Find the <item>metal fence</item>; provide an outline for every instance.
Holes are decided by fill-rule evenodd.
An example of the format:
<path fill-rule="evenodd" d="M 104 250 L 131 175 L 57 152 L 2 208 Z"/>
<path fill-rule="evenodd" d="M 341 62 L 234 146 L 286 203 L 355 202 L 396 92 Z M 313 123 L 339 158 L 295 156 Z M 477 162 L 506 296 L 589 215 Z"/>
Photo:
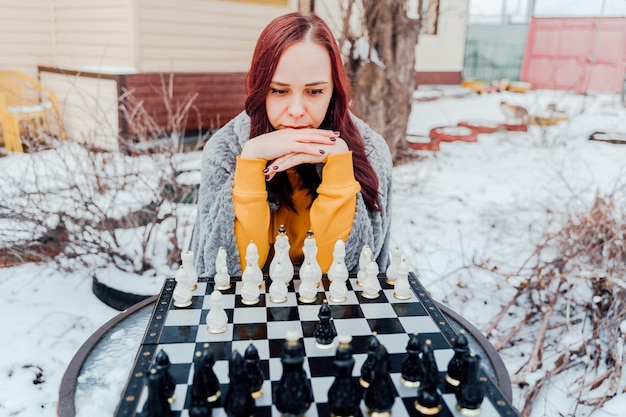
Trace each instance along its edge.
<path fill-rule="evenodd" d="M 502 42 L 468 39 L 466 45 L 464 66 L 463 73 L 463 79 L 473 79 L 488 82 L 504 79 L 512 81 L 519 81 L 522 64 L 523 54 L 523 50 L 517 46 L 505 41 Z"/>

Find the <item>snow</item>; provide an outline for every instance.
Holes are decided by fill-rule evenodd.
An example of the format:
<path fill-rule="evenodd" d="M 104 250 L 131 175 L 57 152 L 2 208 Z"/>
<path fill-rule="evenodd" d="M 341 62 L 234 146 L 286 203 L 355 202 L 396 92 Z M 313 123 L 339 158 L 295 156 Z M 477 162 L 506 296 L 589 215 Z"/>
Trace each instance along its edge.
<path fill-rule="evenodd" d="M 410 266 L 435 299 L 445 303 L 481 330 L 486 329 L 514 291 L 512 285 L 486 270 L 467 268 L 474 261 L 487 260 L 503 269 L 515 269 L 531 253 L 541 234 L 558 224 L 564 213 L 587 211 L 597 192 L 606 193 L 622 188 L 625 178 L 626 146 L 587 140 L 594 131 L 623 132 L 626 108 L 620 104 L 618 95 L 605 94 L 580 96 L 558 91 L 533 91 L 525 94 L 505 93 L 441 97 L 426 101 L 415 100 L 408 130 L 410 134 L 426 136 L 433 126 L 454 126 L 461 121 L 505 121 L 499 103 L 503 100 L 527 107 L 532 115 L 544 111 L 548 103 L 555 103 L 571 118 L 554 126 L 541 128 L 534 126 L 527 132 L 500 132 L 480 135 L 477 143 L 454 142 L 441 144 L 440 152 L 419 152 L 423 158 L 394 168 L 392 244 L 400 246 L 410 262 Z M 119 313 L 98 300 L 91 291 L 92 271 L 87 268 L 63 273 L 46 264 L 25 264 L 17 267 L 0 268 L 0 312 L 6 332 L 0 347 L 0 415 L 36 417 L 54 415 L 60 381 L 69 363 L 81 345 L 101 326 Z M 536 401 L 531 416 L 587 416 L 590 410 L 575 404 L 567 389 L 577 377 L 573 369 L 551 381 Z M 501 353 L 512 376 L 523 361 L 522 355 L 536 335 L 536 329 L 526 329 L 524 342 Z M 0 170 L 6 172 L 37 161 L 42 170 L 46 164 L 45 153 L 0 157 Z M 117 400 L 103 391 L 90 400 L 80 399 L 84 415 L 94 416 Z M 111 353 L 116 358 L 134 357 L 136 347 L 128 333 L 116 332 L 111 336 L 113 349 L 122 349 L 123 353 Z M 620 415 L 626 406 L 626 395 L 619 393 L 593 415 L 604 417 Z M 123 364 L 112 374 L 98 375 L 98 364 L 93 364 L 82 374 L 81 379 L 123 379 L 127 373 Z M 580 345 L 579 332 L 573 331 L 559 343 L 563 346 Z M 534 382 L 549 370 L 546 358 L 546 367 L 526 376 L 526 382 Z M 523 392 L 514 384 L 514 406 L 521 409 Z M 199 168 L 198 153 L 187 160 L 187 169 Z M 193 210 L 182 210 L 186 222 L 193 222 Z M 51 177 L 50 187 L 65 177 L 58 174 Z M 164 276 L 152 279 L 150 293 Z M 125 284 L 146 281 L 126 277 Z"/>

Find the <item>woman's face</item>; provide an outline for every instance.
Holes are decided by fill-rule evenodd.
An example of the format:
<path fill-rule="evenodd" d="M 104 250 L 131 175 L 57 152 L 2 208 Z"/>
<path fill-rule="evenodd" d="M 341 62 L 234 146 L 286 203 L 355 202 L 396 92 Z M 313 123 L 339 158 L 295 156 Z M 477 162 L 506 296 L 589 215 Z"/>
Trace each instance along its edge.
<path fill-rule="evenodd" d="M 285 50 L 280 58 L 275 72 L 272 79 L 266 101 L 266 109 L 269 121 L 275 129 L 296 128 L 318 128 L 324 120 L 333 92 L 333 87 L 330 57 L 325 48 L 313 42 L 305 41 L 294 44 Z"/>

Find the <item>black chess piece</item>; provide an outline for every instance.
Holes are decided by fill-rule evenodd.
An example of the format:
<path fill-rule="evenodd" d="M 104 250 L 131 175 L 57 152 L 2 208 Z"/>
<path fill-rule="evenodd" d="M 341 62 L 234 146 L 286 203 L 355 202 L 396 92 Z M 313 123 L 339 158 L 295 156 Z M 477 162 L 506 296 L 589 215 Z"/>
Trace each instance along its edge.
<path fill-rule="evenodd" d="M 454 355 L 450 360 L 447 367 L 447 372 L 445 378 L 446 382 L 452 386 L 455 387 L 459 385 L 461 378 L 463 374 L 465 357 L 469 354 L 469 346 L 467 338 L 463 333 L 459 333 L 455 340 L 453 345 Z"/>
<path fill-rule="evenodd" d="M 221 396 L 220 386 L 219 381 L 213 369 L 215 363 L 215 359 L 212 351 L 207 342 L 204 346 L 202 352 L 198 351 L 195 355 L 194 366 L 194 374 L 191 389 L 191 403 L 189 409 L 189 413 L 190 417 L 202 417 L 210 415 L 214 404 Z"/>
<path fill-rule="evenodd" d="M 313 334 L 316 346 L 323 349 L 333 347 L 334 338 L 338 335 L 334 325 L 331 321 L 332 317 L 332 312 L 328 304 L 325 299 L 324 302 L 321 306 L 318 315 L 319 321 L 316 326 Z"/>
<path fill-rule="evenodd" d="M 244 361 L 240 353 L 236 350 L 234 350 L 229 361 L 229 381 L 228 389 L 224 397 L 224 409 L 228 417 L 250 417 L 254 415 L 255 406 L 255 402 L 251 395 L 251 391 L 249 381 L 244 366 Z"/>
<path fill-rule="evenodd" d="M 350 343 L 352 339 L 349 335 L 341 335 L 339 338 L 339 343 L 333 363 L 335 378 L 328 391 L 328 401 L 330 408 L 331 415 L 336 416 L 354 416 L 360 414 L 359 406 L 362 396 L 362 389 L 352 376 L 352 371 L 355 365 L 355 361 L 352 355 L 352 349 Z"/>
<path fill-rule="evenodd" d="M 166 374 L 162 369 L 152 368 L 146 376 L 148 395 L 139 417 L 170 417 L 173 415 L 171 409 L 169 398 L 166 391 L 167 385 L 168 383 Z"/>
<path fill-rule="evenodd" d="M 294 332 L 290 331 L 284 345 L 281 357 L 281 361 L 283 369 L 281 377 L 278 383 L 273 390 L 273 402 L 276 407 L 283 417 L 296 417 L 303 416 L 310 406 L 313 400 L 312 386 L 303 367 L 304 357 L 303 348 L 298 337 Z"/>
<path fill-rule="evenodd" d="M 364 400 L 369 414 L 380 416 L 389 416 L 391 413 L 391 409 L 395 401 L 396 393 L 393 382 L 390 376 L 390 362 L 388 352 L 384 345 L 380 344 L 375 354 L 375 358 L 371 381 L 365 393 Z"/>
<path fill-rule="evenodd" d="M 265 377 L 260 365 L 260 360 L 258 351 L 254 345 L 251 342 L 244 352 L 244 361 L 246 373 L 250 383 L 252 396 L 255 400 L 263 395 L 263 384 Z"/>
<path fill-rule="evenodd" d="M 169 357 L 165 351 L 161 349 L 157 354 L 155 360 L 155 367 L 158 372 L 163 374 L 164 386 L 164 391 L 167 397 L 170 404 L 174 403 L 175 397 L 175 387 L 176 383 L 173 377 L 169 371 L 170 366 L 170 362 Z"/>
<path fill-rule="evenodd" d="M 485 388 L 480 376 L 480 364 L 481 360 L 480 356 L 471 351 L 464 359 L 464 371 L 460 383 L 455 392 L 457 403 L 456 407 L 464 416 L 477 416 L 481 412 L 480 407 L 485 395 Z"/>
<path fill-rule="evenodd" d="M 425 415 L 433 415 L 439 413 L 442 407 L 441 402 L 441 396 L 438 390 L 440 379 L 438 368 L 434 356 L 430 340 L 426 340 L 422 345 L 422 360 L 424 367 L 424 375 L 417 392 L 417 397 L 414 405 L 417 411 Z"/>
<path fill-rule="evenodd" d="M 367 357 L 360 369 L 361 374 L 359 382 L 363 388 L 368 388 L 371 380 L 372 374 L 372 370 L 374 365 L 375 357 L 376 352 L 380 343 L 377 337 L 377 333 L 374 331 L 368 340 L 367 347 Z"/>
<path fill-rule="evenodd" d="M 418 388 L 424 375 L 424 369 L 420 356 L 422 349 L 421 343 L 416 333 L 414 333 L 409 338 L 406 348 L 407 353 L 401 364 L 401 376 L 400 380 L 403 385 L 412 388 Z"/>

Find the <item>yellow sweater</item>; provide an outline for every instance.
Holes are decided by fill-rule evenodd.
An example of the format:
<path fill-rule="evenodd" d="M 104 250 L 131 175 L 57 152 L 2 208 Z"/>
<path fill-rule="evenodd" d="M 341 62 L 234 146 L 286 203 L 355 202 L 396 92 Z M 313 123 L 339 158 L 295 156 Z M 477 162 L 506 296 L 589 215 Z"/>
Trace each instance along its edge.
<path fill-rule="evenodd" d="M 257 245 L 259 253 L 259 266 L 263 267 L 267 261 L 280 225 L 285 225 L 291 246 L 290 253 L 291 261 L 298 265 L 303 259 L 303 246 L 308 230 L 313 231 L 318 247 L 317 259 L 323 271 L 327 273 L 333 258 L 333 247 L 340 236 L 345 242 L 351 230 L 356 208 L 356 195 L 360 190 L 360 185 L 354 178 L 351 152 L 328 155 L 322 171 L 322 181 L 317 190 L 318 196 L 311 205 L 312 197 L 308 191 L 302 188 L 301 179 L 294 169 L 287 170 L 287 174 L 294 190 L 292 198 L 296 209 L 296 214 L 282 205 L 277 211 L 270 212 L 264 172 L 266 161 L 238 158 L 234 176 L 233 195 L 235 214 L 235 233 L 243 271 L 246 265 L 245 256 L 248 244 L 252 241 Z"/>

